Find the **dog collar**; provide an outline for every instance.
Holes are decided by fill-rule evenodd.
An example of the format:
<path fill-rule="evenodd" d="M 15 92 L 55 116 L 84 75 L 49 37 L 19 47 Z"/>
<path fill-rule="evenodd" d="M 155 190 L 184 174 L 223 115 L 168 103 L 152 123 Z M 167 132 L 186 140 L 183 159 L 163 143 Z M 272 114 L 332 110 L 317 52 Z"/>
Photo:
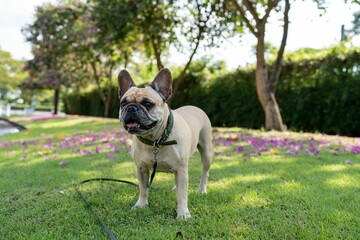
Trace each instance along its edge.
<path fill-rule="evenodd" d="M 170 134 L 172 130 L 174 123 L 174 119 L 172 111 L 169 108 L 169 115 L 164 133 L 161 135 L 159 139 L 154 141 L 138 136 L 136 137 L 143 143 L 149 145 L 154 146 L 154 148 L 158 148 L 161 146 L 165 146 L 177 144 L 177 142 L 176 140 L 166 141 Z"/>

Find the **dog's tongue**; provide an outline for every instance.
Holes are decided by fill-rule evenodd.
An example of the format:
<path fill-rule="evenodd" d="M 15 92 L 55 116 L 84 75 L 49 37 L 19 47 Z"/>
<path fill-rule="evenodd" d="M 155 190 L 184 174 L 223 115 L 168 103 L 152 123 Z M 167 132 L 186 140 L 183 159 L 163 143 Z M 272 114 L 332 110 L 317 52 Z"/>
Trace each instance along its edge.
<path fill-rule="evenodd" d="M 137 128 L 141 126 L 137 123 L 128 123 L 126 126 L 129 128 Z"/>

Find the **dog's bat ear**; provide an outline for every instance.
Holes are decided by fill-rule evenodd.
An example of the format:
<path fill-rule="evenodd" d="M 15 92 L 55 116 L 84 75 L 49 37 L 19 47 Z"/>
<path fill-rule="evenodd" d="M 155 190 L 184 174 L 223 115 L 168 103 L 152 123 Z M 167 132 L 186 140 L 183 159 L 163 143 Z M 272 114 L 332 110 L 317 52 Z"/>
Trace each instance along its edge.
<path fill-rule="evenodd" d="M 159 93 L 159 94 L 164 100 L 165 101 L 170 98 L 170 97 L 172 94 L 172 78 L 170 70 L 166 68 L 164 68 L 159 72 L 150 85 L 155 91 Z"/>
<path fill-rule="evenodd" d="M 135 84 L 130 74 L 127 70 L 123 69 L 119 74 L 118 77 L 119 89 L 118 93 L 119 97 L 120 100 L 124 94 L 127 90 L 134 86 L 135 86 Z"/>

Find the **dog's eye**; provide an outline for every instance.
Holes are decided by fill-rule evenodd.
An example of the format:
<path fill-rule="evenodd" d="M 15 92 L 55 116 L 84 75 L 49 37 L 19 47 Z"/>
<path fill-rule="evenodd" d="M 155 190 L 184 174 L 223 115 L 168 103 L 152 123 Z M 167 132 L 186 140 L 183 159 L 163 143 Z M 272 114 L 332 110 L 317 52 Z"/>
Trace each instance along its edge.
<path fill-rule="evenodd" d="M 121 102 L 120 103 L 120 107 L 122 108 L 128 103 L 125 101 Z"/>
<path fill-rule="evenodd" d="M 154 105 L 154 103 L 147 101 L 143 101 L 141 104 L 147 108 L 147 109 L 153 107 Z"/>

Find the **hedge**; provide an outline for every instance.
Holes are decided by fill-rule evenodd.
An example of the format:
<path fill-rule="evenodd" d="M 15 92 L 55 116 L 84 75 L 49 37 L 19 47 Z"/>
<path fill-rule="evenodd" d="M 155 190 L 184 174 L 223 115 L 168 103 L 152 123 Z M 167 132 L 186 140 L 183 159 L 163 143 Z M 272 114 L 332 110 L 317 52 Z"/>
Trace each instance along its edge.
<path fill-rule="evenodd" d="M 276 92 L 277 99 L 284 122 L 288 129 L 296 131 L 319 132 L 352 136 L 360 136 L 360 48 L 345 48 L 341 46 L 323 52 L 321 56 L 316 52 L 316 58 L 311 58 L 314 53 L 307 53 L 299 60 L 291 60 L 295 56 L 290 55 L 286 56 Z M 198 69 L 189 73 L 184 80 L 175 96 L 171 105 L 172 109 L 188 104 L 200 107 L 208 114 L 214 126 L 221 126 L 230 127 L 235 126 L 258 129 L 264 127 L 265 117 L 256 94 L 254 69 L 240 70 L 209 80 L 208 75 L 202 73 L 203 69 Z M 76 112 L 71 112 L 65 101 L 65 111 L 85 115 L 103 116 L 104 108 L 97 92 L 96 91 L 80 96 L 77 101 L 74 96 L 68 96 L 68 102 L 77 102 L 80 106 Z M 114 90 L 111 117 L 118 117 L 119 105 L 115 88 Z"/>

